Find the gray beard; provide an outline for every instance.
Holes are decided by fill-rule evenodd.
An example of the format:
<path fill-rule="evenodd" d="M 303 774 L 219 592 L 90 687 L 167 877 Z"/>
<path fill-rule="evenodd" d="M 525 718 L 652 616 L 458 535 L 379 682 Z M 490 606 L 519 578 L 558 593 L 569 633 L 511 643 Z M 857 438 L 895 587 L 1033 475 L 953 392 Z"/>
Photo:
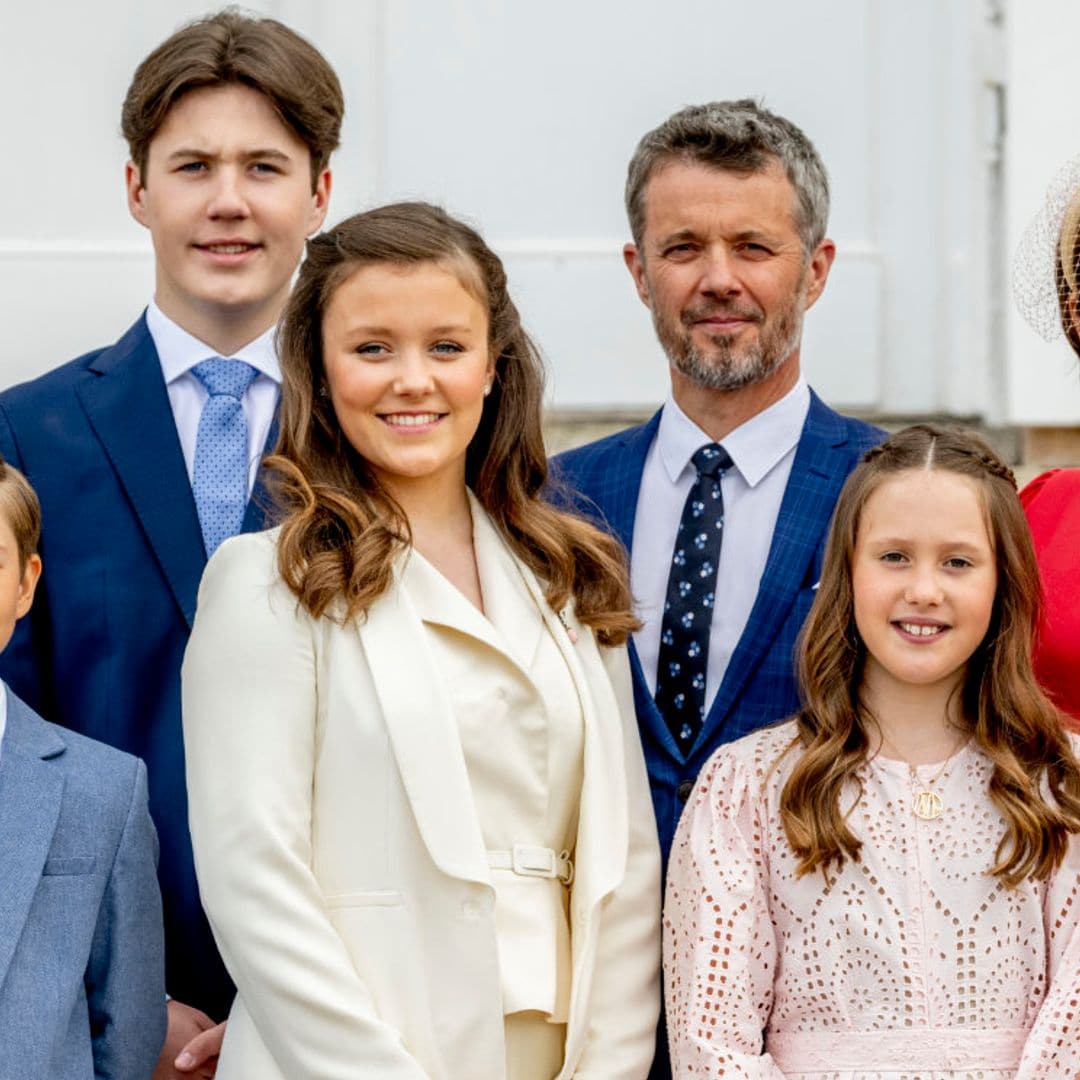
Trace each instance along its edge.
<path fill-rule="evenodd" d="M 677 329 L 661 323 L 654 312 L 653 320 L 657 336 L 672 366 L 702 388 L 717 390 L 736 390 L 764 380 L 778 369 L 798 347 L 801 339 L 803 293 L 801 289 L 789 309 L 779 316 L 775 328 L 752 344 L 736 352 L 730 339 L 720 336 L 712 338 L 708 351 L 698 348 L 692 341 L 689 329 L 680 324 Z"/>
<path fill-rule="evenodd" d="M 652 323 L 669 362 L 676 370 L 705 390 L 739 390 L 769 377 L 798 348 L 802 333 L 802 307 L 806 298 L 806 274 L 787 307 L 777 315 L 775 325 L 753 343 L 737 351 L 732 347 L 732 339 L 719 335 L 711 339 L 706 350 L 694 345 L 689 325 L 680 320 L 676 323 L 660 319 L 653 307 Z"/>
<path fill-rule="evenodd" d="M 801 318 L 796 325 L 789 327 L 778 327 L 778 331 L 786 329 L 787 333 L 781 338 L 750 345 L 737 354 L 729 341 L 714 338 L 708 355 L 688 341 L 685 349 L 675 356 L 669 355 L 669 359 L 679 371 L 701 387 L 716 390 L 736 390 L 761 381 L 775 372 L 799 345 L 801 334 Z"/>

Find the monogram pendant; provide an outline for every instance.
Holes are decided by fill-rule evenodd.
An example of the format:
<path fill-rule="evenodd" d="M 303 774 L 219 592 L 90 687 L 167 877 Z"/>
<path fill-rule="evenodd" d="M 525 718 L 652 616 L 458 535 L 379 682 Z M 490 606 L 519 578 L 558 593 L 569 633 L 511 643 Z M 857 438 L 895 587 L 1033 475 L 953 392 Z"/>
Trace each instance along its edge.
<path fill-rule="evenodd" d="M 915 816 L 924 821 L 935 820 L 943 813 L 943 801 L 938 794 L 928 789 L 921 789 L 914 792 L 913 796 L 912 809 Z"/>

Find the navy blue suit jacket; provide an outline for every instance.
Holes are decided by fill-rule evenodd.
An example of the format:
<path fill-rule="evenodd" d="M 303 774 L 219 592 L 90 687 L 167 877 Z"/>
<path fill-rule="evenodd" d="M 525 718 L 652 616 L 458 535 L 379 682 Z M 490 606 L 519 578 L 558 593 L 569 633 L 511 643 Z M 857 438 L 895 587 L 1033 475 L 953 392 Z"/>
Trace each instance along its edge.
<path fill-rule="evenodd" d="M 141 757 L 148 768 L 151 810 L 161 843 L 159 871 L 166 927 L 166 977 L 169 994 L 222 1019 L 234 993 L 201 908 L 190 843 L 181 728 L 180 670 L 206 557 L 195 505 L 159 361 L 143 317 L 114 346 L 89 353 L 39 378 L 0 394 L 0 452 L 29 477 L 42 502 L 44 575 L 31 614 L 19 622 L 15 637 L 0 659 L 0 673 L 11 688 L 45 718 Z M 244 530 L 262 528 L 261 491 L 257 490 L 248 508 Z"/>
<path fill-rule="evenodd" d="M 813 394 L 779 513 L 760 587 L 750 616 L 697 739 L 687 755 L 680 751 L 649 691 L 634 644 L 630 648 L 636 711 L 649 774 L 665 866 L 680 813 L 700 768 L 718 746 L 794 713 L 800 705 L 793 661 L 796 639 L 815 595 L 829 522 L 843 481 L 865 451 L 882 440 L 884 433 L 869 424 L 835 413 Z M 579 508 L 607 527 L 630 551 L 644 460 L 659 426 L 659 411 L 646 423 L 557 456 L 552 462 L 553 482 L 566 485 Z"/>

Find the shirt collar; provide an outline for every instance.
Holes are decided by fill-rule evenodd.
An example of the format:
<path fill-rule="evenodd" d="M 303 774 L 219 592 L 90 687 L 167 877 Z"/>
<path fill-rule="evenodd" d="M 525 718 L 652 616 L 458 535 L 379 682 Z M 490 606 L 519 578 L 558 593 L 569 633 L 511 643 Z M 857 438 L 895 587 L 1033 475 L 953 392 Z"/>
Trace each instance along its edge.
<path fill-rule="evenodd" d="M 202 361 L 221 356 L 214 349 L 191 334 L 167 316 L 152 299 L 146 311 L 147 326 L 157 351 L 166 384 L 172 383 Z M 237 359 L 248 363 L 263 375 L 280 384 L 281 374 L 274 342 L 276 327 L 272 327 L 225 359 Z"/>
<path fill-rule="evenodd" d="M 755 487 L 785 456 L 798 442 L 808 413 L 810 401 L 809 388 L 802 376 L 783 397 L 730 432 L 721 442 L 735 466 L 750 487 Z M 670 395 L 663 407 L 657 437 L 658 449 L 662 463 L 672 483 L 676 483 L 691 463 L 692 456 L 699 448 L 713 440 L 680 409 Z"/>

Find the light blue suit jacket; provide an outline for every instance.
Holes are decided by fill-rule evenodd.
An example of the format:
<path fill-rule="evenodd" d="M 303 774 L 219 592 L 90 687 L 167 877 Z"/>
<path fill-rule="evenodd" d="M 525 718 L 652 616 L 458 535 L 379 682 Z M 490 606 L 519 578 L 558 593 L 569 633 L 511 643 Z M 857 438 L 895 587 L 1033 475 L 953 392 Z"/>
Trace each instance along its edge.
<path fill-rule="evenodd" d="M 161 908 L 156 872 L 156 838 L 148 811 L 145 767 L 137 759 L 44 721 L 8 690 L 7 724 L 0 752 L 0 1077 L 4 1080 L 147 1080 L 154 1068 L 165 1034 L 164 959 Z"/>

